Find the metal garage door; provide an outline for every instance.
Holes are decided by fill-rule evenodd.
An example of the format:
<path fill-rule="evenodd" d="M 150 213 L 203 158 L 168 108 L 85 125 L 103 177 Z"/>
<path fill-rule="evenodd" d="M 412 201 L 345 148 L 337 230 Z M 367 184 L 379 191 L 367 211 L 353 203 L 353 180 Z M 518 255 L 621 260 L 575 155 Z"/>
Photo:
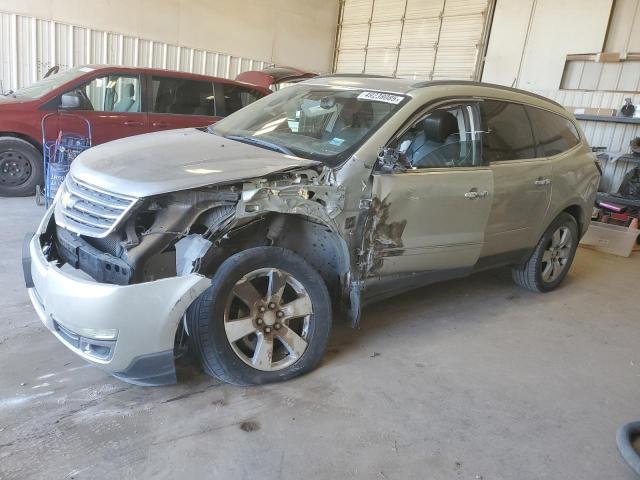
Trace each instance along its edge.
<path fill-rule="evenodd" d="M 339 73 L 360 73 L 389 75 L 419 79 L 432 79 L 451 78 L 472 80 L 477 78 L 479 59 L 487 32 L 487 26 L 494 0 L 344 0 L 341 11 L 338 42 L 335 59 L 335 71 Z"/>

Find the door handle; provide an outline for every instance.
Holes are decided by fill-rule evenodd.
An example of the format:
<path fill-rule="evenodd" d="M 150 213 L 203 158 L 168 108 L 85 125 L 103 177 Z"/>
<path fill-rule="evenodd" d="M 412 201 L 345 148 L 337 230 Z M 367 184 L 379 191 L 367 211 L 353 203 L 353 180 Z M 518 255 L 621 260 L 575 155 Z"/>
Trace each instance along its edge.
<path fill-rule="evenodd" d="M 488 196 L 488 191 L 478 191 L 474 189 L 470 190 L 470 191 L 465 193 L 464 195 L 466 198 L 471 200 L 479 198 L 484 198 Z"/>
<path fill-rule="evenodd" d="M 170 125 L 166 122 L 154 122 L 153 121 L 152 126 L 157 127 L 164 128 L 169 126 Z"/>
<path fill-rule="evenodd" d="M 124 121 L 123 124 L 127 126 L 143 126 L 144 124 L 143 122 L 135 121 Z"/>
<path fill-rule="evenodd" d="M 552 181 L 548 178 L 540 178 L 534 182 L 535 185 L 539 185 L 540 186 L 545 185 L 549 185 L 551 182 Z"/>

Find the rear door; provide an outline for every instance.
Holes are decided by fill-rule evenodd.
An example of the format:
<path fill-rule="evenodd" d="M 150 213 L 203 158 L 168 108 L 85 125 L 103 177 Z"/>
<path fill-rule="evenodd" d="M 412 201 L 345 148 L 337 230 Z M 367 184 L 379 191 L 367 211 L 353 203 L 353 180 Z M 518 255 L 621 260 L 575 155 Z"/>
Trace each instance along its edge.
<path fill-rule="evenodd" d="M 203 127 L 214 123 L 222 117 L 218 112 L 213 83 L 209 81 L 158 75 L 148 76 L 149 120 L 149 131 L 156 131 L 193 127 Z"/>
<path fill-rule="evenodd" d="M 148 126 L 147 114 L 143 110 L 143 99 L 140 76 L 122 73 L 111 73 L 104 75 L 100 75 L 72 90 L 79 93 L 82 98 L 82 104 L 80 108 L 70 112 L 85 118 L 91 123 L 93 144 L 98 144 L 125 137 L 146 133 Z M 84 124 L 65 115 L 59 117 L 60 129 L 66 132 L 85 133 L 85 128 Z"/>
<path fill-rule="evenodd" d="M 522 104 L 508 102 L 497 100 L 485 100 L 480 103 L 483 126 L 483 156 L 493 172 L 495 191 L 490 214 L 482 256 L 487 257 L 520 250 L 533 246 L 537 243 L 538 227 L 544 220 L 550 201 L 552 165 L 546 157 L 538 158 L 534 136 L 527 111 Z"/>

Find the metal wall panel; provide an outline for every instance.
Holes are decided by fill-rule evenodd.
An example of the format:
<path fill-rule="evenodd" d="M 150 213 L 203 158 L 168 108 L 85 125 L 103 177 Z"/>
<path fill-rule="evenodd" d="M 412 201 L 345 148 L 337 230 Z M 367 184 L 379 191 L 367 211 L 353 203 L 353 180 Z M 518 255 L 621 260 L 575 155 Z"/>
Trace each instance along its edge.
<path fill-rule="evenodd" d="M 342 5 L 339 35 L 334 68 L 338 73 L 371 73 L 418 79 L 432 79 L 447 78 L 474 79 L 482 46 L 491 0 L 344 0 Z"/>
<path fill-rule="evenodd" d="M 0 81 L 4 90 L 14 90 L 38 80 L 54 65 L 58 65 L 63 69 L 84 64 L 108 64 L 160 68 L 233 78 L 242 71 L 265 68 L 270 63 L 259 60 L 235 57 L 220 53 L 189 48 L 116 33 L 89 29 L 84 27 L 18 15 L 0 12 Z"/>

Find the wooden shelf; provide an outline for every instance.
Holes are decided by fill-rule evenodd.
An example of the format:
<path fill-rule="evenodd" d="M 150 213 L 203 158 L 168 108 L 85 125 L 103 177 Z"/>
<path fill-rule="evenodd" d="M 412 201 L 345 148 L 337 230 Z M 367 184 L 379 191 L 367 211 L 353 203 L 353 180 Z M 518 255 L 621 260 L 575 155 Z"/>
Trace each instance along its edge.
<path fill-rule="evenodd" d="M 579 120 L 601 122 L 619 123 L 626 124 L 640 124 L 640 117 L 636 118 L 632 117 L 616 116 L 602 116 L 592 115 L 576 114 L 575 117 Z"/>

